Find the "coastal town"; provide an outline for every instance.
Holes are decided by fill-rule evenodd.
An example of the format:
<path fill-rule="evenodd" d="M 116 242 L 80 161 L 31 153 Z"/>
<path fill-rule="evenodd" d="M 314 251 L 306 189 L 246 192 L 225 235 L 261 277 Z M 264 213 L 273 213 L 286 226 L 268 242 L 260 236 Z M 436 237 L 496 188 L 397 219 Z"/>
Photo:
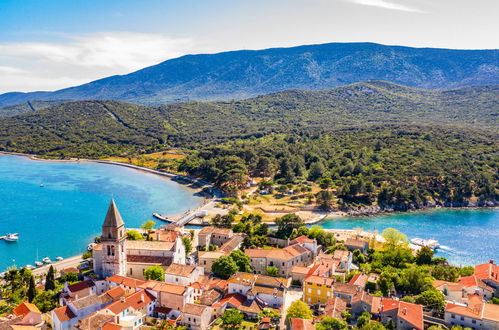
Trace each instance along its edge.
<path fill-rule="evenodd" d="M 113 199 L 103 221 L 100 235 L 82 262 L 62 268 L 56 266 L 44 267 L 46 272 L 12 268 L 3 274 L 0 329 L 289 329 L 293 330 L 312 329 L 499 329 L 499 267 L 494 261 L 460 268 L 449 265 L 445 259 L 436 257 L 431 247 L 410 245 L 402 233 L 391 228 L 376 236 L 357 231 L 344 232 L 325 231 L 320 226 L 306 227 L 298 215 L 288 214 L 276 219 L 277 229 L 272 229 L 257 215 L 247 215 L 234 224 L 228 215 L 212 217 L 210 225 L 196 231 L 175 222 L 155 228 L 154 222 L 140 230 L 128 229 Z"/>

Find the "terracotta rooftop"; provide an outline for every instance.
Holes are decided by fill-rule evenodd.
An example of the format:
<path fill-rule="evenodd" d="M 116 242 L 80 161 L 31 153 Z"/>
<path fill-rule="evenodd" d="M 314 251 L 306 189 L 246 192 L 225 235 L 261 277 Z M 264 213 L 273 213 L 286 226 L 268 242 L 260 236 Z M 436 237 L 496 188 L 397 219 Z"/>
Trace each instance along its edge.
<path fill-rule="evenodd" d="M 360 273 L 357 274 L 350 280 L 348 284 L 359 286 L 363 288 L 364 288 L 368 279 L 368 276 L 364 274 Z"/>
<path fill-rule="evenodd" d="M 421 305 L 409 303 L 400 300 L 400 303 L 398 311 L 397 316 L 412 325 L 417 329 L 424 330 L 423 317 L 423 306 Z"/>
<path fill-rule="evenodd" d="M 34 304 L 27 302 L 21 302 L 17 307 L 13 309 L 12 313 L 16 316 L 19 316 L 24 317 L 31 312 L 39 314 L 41 314 L 40 310 Z"/>
<path fill-rule="evenodd" d="M 236 272 L 235 274 L 230 277 L 227 281 L 229 283 L 248 285 L 248 286 L 253 284 L 255 280 L 255 275 L 251 273 L 240 272 Z"/>
<path fill-rule="evenodd" d="M 170 265 L 172 263 L 173 259 L 172 257 L 156 256 L 138 255 L 127 255 L 127 262 L 131 263 L 144 264 L 150 264 L 166 266 Z"/>
<path fill-rule="evenodd" d="M 165 275 L 172 275 L 184 277 L 188 277 L 194 272 L 196 268 L 195 266 L 180 264 L 172 263 L 165 271 Z"/>
<path fill-rule="evenodd" d="M 101 299 L 102 303 L 107 303 L 115 301 L 121 297 L 125 295 L 126 291 L 121 286 L 117 286 L 113 288 L 106 291 L 99 296 Z"/>
<path fill-rule="evenodd" d="M 477 319 L 484 319 L 499 322 L 499 305 L 485 303 L 481 297 L 477 295 L 469 295 L 468 298 L 468 306 L 464 306 L 448 303 L 445 308 L 445 312 L 448 312 Z"/>
<path fill-rule="evenodd" d="M 233 233 L 232 229 L 224 228 L 220 228 L 214 227 L 208 226 L 210 227 L 205 227 L 200 230 L 198 234 L 199 235 L 215 234 L 220 235 L 230 235 Z"/>
<path fill-rule="evenodd" d="M 341 283 L 337 282 L 333 284 L 333 288 L 334 292 L 337 292 L 347 294 L 351 294 L 352 296 L 356 293 L 362 290 L 361 289 L 359 286 L 358 286 L 345 283 Z"/>
<path fill-rule="evenodd" d="M 70 303 L 78 310 L 94 305 L 99 305 L 101 304 L 101 300 L 98 295 L 93 294 L 73 301 Z"/>
<path fill-rule="evenodd" d="M 140 250 L 171 251 L 174 247 L 175 243 L 173 242 L 150 241 L 140 240 L 142 241 L 136 240 L 127 240 L 126 245 L 127 243 L 127 250 Z"/>
<path fill-rule="evenodd" d="M 102 327 L 106 323 L 114 321 L 114 316 L 109 314 L 109 313 L 104 310 L 98 310 L 85 318 L 79 321 L 79 328 L 82 329 L 98 329 Z"/>
<path fill-rule="evenodd" d="M 199 304 L 191 304 L 189 303 L 184 305 L 184 313 L 188 314 L 193 315 L 201 316 L 205 311 L 205 310 L 209 308 L 208 306 Z"/>
<path fill-rule="evenodd" d="M 307 249 L 303 247 L 298 244 L 293 245 L 289 246 L 282 249 L 247 249 L 243 252 L 252 258 L 271 258 L 284 260 L 288 260 L 301 255 L 306 254 L 312 252 Z"/>
<path fill-rule="evenodd" d="M 245 238 L 239 235 L 236 235 L 232 237 L 222 245 L 219 249 L 220 252 L 222 252 L 227 255 L 231 253 L 234 250 L 243 242 L 244 239 Z"/>
<path fill-rule="evenodd" d="M 305 319 L 296 318 L 292 318 L 291 321 L 291 330 L 315 330 L 315 326 L 313 324 L 311 320 Z"/>
<path fill-rule="evenodd" d="M 363 240 L 360 240 L 349 238 L 345 241 L 345 245 L 360 248 L 358 249 L 363 249 L 367 243 L 367 242 Z"/>
<path fill-rule="evenodd" d="M 124 297 L 117 301 L 107 306 L 106 308 L 115 314 L 118 314 L 130 307 L 136 310 L 141 308 L 156 299 L 153 295 L 146 290 L 140 290 L 127 297 Z"/>
<path fill-rule="evenodd" d="M 237 308 L 240 311 L 244 313 L 257 314 L 262 310 L 256 301 L 257 300 L 247 300 Z"/>
<path fill-rule="evenodd" d="M 214 309 L 224 305 L 225 304 L 229 304 L 234 307 L 237 308 L 241 305 L 246 301 L 246 297 L 238 293 L 234 293 L 236 294 L 230 294 L 226 295 L 223 299 L 213 305 Z"/>
<path fill-rule="evenodd" d="M 346 304 L 346 302 L 339 298 L 335 297 L 336 298 L 329 299 L 326 303 L 324 308 L 324 312 L 325 316 L 327 316 L 335 318 L 342 318 L 342 317 L 341 313 L 347 309 Z"/>
<path fill-rule="evenodd" d="M 482 280 L 488 280 L 492 281 L 496 283 L 499 283 L 499 266 L 493 263 L 493 260 L 490 260 L 489 263 L 479 264 L 481 265 L 476 265 L 474 271 L 474 275 L 478 278 Z"/>
<path fill-rule="evenodd" d="M 76 316 L 71 310 L 68 306 L 64 306 L 56 308 L 53 311 L 60 323 L 67 321 L 76 317 Z"/>
<path fill-rule="evenodd" d="M 275 288 L 288 287 L 288 280 L 284 278 L 278 277 L 274 277 L 265 275 L 257 274 L 255 280 L 255 285 L 273 287 L 271 288 L 277 287 Z"/>
<path fill-rule="evenodd" d="M 113 275 L 105 279 L 111 282 L 126 286 L 126 287 L 137 288 L 141 285 L 145 283 L 145 281 L 134 279 L 134 278 L 117 275 Z"/>
<path fill-rule="evenodd" d="M 301 236 L 300 236 L 294 239 L 293 241 L 295 241 L 299 243 L 314 243 L 315 241 L 316 240 L 306 237 L 308 236 L 303 235 Z"/>
<path fill-rule="evenodd" d="M 357 293 L 352 297 L 351 304 L 353 304 L 357 302 L 362 302 L 370 306 L 370 310 L 367 311 L 371 313 L 372 314 L 378 314 L 380 311 L 382 298 L 379 296 L 370 295 L 370 294 L 364 291 L 361 291 Z"/>
<path fill-rule="evenodd" d="M 75 293 L 82 290 L 92 288 L 90 287 L 95 287 L 95 282 L 94 284 L 93 280 L 84 280 L 86 281 L 79 282 L 68 286 L 68 290 L 73 293 Z"/>
<path fill-rule="evenodd" d="M 331 278 L 318 276 L 312 275 L 305 277 L 305 282 L 309 282 L 310 283 L 324 285 L 332 287 L 335 281 L 335 279 Z"/>
<path fill-rule="evenodd" d="M 179 285 L 162 282 L 155 282 L 156 284 L 150 289 L 157 292 L 163 292 L 178 295 L 183 295 L 186 289 L 186 287 Z"/>
<path fill-rule="evenodd" d="M 101 329 L 104 330 L 120 330 L 124 328 L 118 324 L 117 324 L 113 322 L 108 322 L 103 325 Z"/>

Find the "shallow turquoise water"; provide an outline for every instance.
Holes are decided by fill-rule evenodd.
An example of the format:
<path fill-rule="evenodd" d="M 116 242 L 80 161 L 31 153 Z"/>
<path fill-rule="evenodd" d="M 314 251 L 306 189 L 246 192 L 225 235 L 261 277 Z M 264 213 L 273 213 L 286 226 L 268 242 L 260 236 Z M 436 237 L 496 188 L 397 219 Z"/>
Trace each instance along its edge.
<path fill-rule="evenodd" d="M 82 252 L 93 238 L 98 235 L 111 197 L 114 196 L 115 200 L 127 227 L 136 228 L 145 221 L 151 219 L 154 212 L 170 215 L 175 215 L 196 207 L 202 202 L 201 198 L 194 196 L 192 190 L 159 176 L 119 166 L 93 163 L 58 162 L 34 161 L 24 157 L 1 155 L 0 160 L 0 236 L 14 231 L 20 234 L 19 242 L 0 241 L 0 271 L 13 264 L 20 266 L 34 263 L 38 251 L 39 260 L 46 256 L 54 260 L 56 256 L 68 257 Z"/>
<path fill-rule="evenodd" d="M 352 229 L 358 227 L 368 230 L 376 230 L 380 233 L 386 228 L 390 227 L 395 228 L 407 235 L 409 239 L 417 237 L 428 239 L 437 239 L 443 247 L 437 251 L 436 256 L 445 257 L 455 265 L 472 265 L 489 261 L 490 259 L 499 260 L 499 210 L 495 209 L 440 209 L 428 211 L 375 216 L 371 217 L 343 217 L 328 219 L 319 224 L 325 228 L 333 229 Z"/>

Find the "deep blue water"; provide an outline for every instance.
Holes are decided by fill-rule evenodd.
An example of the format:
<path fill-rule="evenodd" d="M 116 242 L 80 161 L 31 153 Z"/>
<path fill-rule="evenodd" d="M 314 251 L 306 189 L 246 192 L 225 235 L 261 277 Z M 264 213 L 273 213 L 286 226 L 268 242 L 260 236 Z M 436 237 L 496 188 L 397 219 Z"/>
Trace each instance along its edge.
<path fill-rule="evenodd" d="M 68 257 L 83 252 L 89 242 L 100 233 L 101 227 L 110 199 L 113 195 L 127 228 L 137 228 L 143 222 L 152 218 L 152 213 L 157 212 L 168 215 L 175 215 L 196 207 L 202 202 L 201 198 L 194 196 L 192 190 L 162 177 L 124 167 L 97 163 L 56 162 L 36 161 L 23 157 L 1 155 L 0 160 L 0 236 L 14 231 L 20 234 L 19 242 L 0 241 L 0 271 L 13 264 L 20 266 L 34 263 L 38 251 L 39 260 L 48 255 L 53 261 L 56 256 Z"/>
<path fill-rule="evenodd" d="M 358 227 L 367 230 L 376 230 L 379 234 L 386 228 L 390 227 L 395 228 L 407 235 L 409 239 L 417 237 L 428 239 L 437 239 L 443 247 L 437 250 L 436 256 L 446 257 L 453 265 L 473 265 L 489 261 L 490 259 L 499 260 L 499 210 L 495 209 L 438 209 L 429 211 L 375 216 L 371 217 L 339 217 L 326 220 L 319 225 L 331 229 L 352 229 Z"/>

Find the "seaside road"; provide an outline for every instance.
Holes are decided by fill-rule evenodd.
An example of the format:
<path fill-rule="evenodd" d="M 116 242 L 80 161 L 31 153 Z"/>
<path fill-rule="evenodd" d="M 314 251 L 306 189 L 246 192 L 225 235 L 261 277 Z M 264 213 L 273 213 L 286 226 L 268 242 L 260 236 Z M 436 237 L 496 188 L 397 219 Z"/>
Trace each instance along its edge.
<path fill-rule="evenodd" d="M 48 271 L 51 264 L 56 270 L 56 273 L 61 270 L 65 268 L 71 267 L 75 267 L 83 260 L 81 256 L 82 255 L 80 255 L 76 256 L 70 257 L 61 261 L 56 262 L 37 268 L 33 270 L 33 274 L 36 276 L 47 274 Z"/>

